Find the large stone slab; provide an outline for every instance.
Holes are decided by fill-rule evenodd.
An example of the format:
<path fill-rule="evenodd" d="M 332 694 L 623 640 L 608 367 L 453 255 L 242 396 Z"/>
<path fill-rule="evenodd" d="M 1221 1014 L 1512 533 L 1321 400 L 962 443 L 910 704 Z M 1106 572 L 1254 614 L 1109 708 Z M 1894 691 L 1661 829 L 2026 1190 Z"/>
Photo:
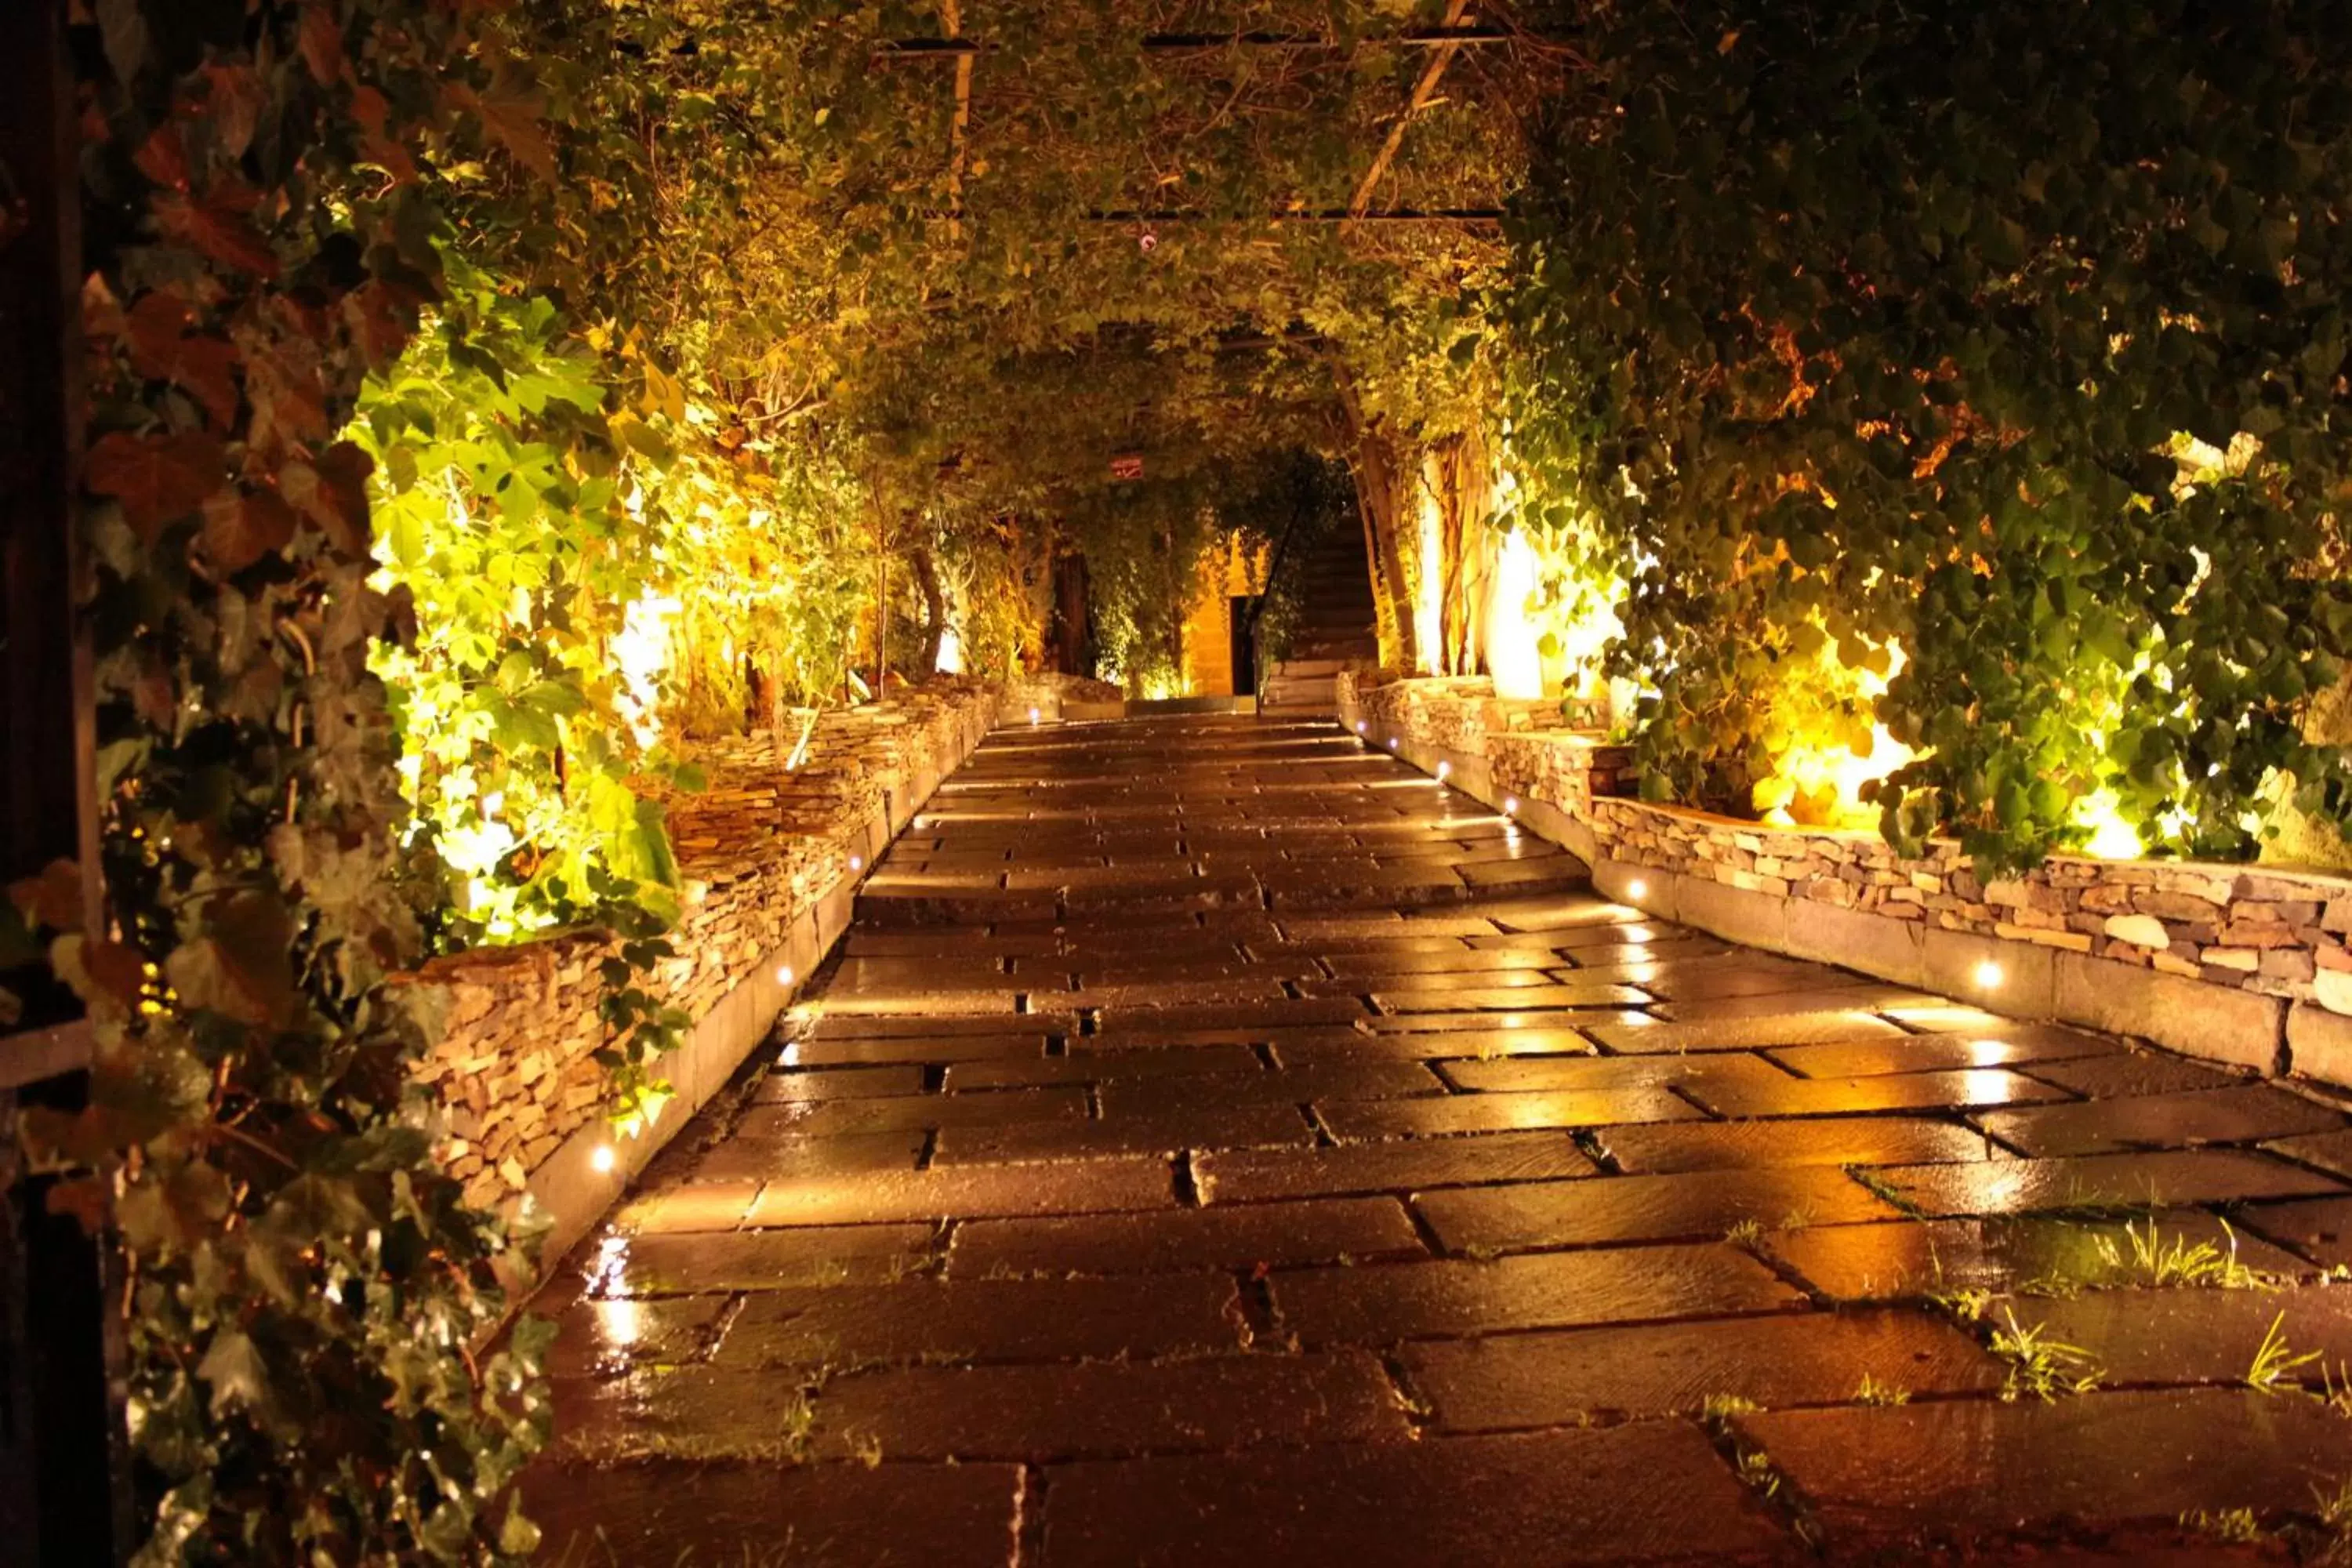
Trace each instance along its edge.
<path fill-rule="evenodd" d="M 1624 1248 L 1290 1271 L 1276 1276 L 1273 1289 L 1282 1327 L 1308 1344 L 1382 1343 L 1423 1337 L 1460 1337 L 1523 1329 L 1781 1310 L 1802 1304 L 1802 1298 L 1752 1258 L 1730 1247 L 1717 1246 Z"/>
<path fill-rule="evenodd" d="M 1018 1516 L 1021 1475 L 1014 1465 L 706 1464 L 655 1459 L 607 1468 L 542 1463 L 527 1473 L 521 1492 L 524 1509 L 542 1531 L 544 1560 L 561 1563 L 727 1563 L 784 1560 L 811 1568 L 868 1568 L 879 1563 L 920 1563 L 929 1568 L 1002 1568 Z"/>
<path fill-rule="evenodd" d="M 1605 1416 L 1639 1418 L 1699 1415 L 1710 1401 L 1735 1399 L 1765 1408 L 1852 1402 L 1866 1387 L 1875 1398 L 1992 1391 L 2001 1384 L 2005 1372 L 1981 1346 L 1947 1323 L 1916 1311 L 1867 1310 L 1520 1334 L 1412 1345 L 1402 1356 L 1415 1388 L 1434 1405 L 1440 1425 L 1452 1431 L 1503 1430 L 1570 1425 Z"/>
<path fill-rule="evenodd" d="M 1072 1275 L 1163 1272 L 1200 1269 L 1264 1270 L 1275 1267 L 1420 1256 L 1425 1249 L 1404 1205 L 1391 1196 L 1233 1205 L 1140 1214 L 966 1222 L 957 1226 L 947 1267 L 950 1279 L 1024 1274 Z"/>
<path fill-rule="evenodd" d="M 1540 1131 L 1298 1150 L 1210 1153 L 1194 1159 L 1195 1179 L 1203 1199 L 1213 1205 L 1325 1194 L 1418 1191 L 1454 1185 L 1496 1184 L 1592 1175 L 1596 1168 L 1564 1131 Z"/>
<path fill-rule="evenodd" d="M 820 1456 L 1046 1461 L 1090 1457 L 1234 1451 L 1262 1447 L 1406 1439 L 1411 1432 L 1402 1400 L 1376 1359 L 1358 1351 L 1325 1355 L 1249 1355 L 1152 1363 L 1067 1365 L 918 1367 L 855 1374 L 832 1381 L 817 1395 L 814 1447 Z"/>
<path fill-rule="evenodd" d="M 1207 1563 L 1347 1563 L 1376 1568 L 1514 1563 L 1537 1568 L 1566 1564 L 1779 1558 L 1794 1544 L 1740 1485 L 1696 1427 L 1669 1423 L 1590 1432 L 1444 1439 L 1398 1446 L 1331 1446 L 1286 1452 L 1056 1467 L 1048 1472 L 1043 1568 L 1197 1568 Z"/>
<path fill-rule="evenodd" d="M 2250 1509 L 2266 1515 L 2309 1509 L 2315 1489 L 2329 1492 L 2352 1467 L 2352 1426 L 2315 1401 L 2268 1396 L 2245 1390 L 2185 1393 L 2099 1393 L 2047 1403 L 1977 1401 L 1756 1415 L 1735 1423 L 1803 1498 L 1832 1553 L 1914 1552 L 1928 1545 L 1996 1542 L 2022 1536 L 2109 1531 L 2126 1525 L 2172 1525 L 2184 1515 Z"/>
<path fill-rule="evenodd" d="M 1415 1204 L 1449 1250 L 1518 1248 L 1626 1242 L 1710 1239 L 1746 1225 L 1774 1226 L 1849 1223 L 1894 1217 L 1900 1211 L 1838 1169 L 1782 1168 L 1760 1171 L 1712 1171 L 1684 1174 L 1606 1177 L 1587 1182 L 1531 1184 L 1502 1188 L 1464 1188 L 1425 1193 Z"/>

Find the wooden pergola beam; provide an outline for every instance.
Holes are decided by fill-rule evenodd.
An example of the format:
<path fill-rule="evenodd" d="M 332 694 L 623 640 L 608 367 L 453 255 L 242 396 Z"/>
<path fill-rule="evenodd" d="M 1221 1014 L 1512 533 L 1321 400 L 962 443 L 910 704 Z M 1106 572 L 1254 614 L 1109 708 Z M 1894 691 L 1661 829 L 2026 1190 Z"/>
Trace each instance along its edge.
<path fill-rule="evenodd" d="M 966 51 L 956 54 L 955 100 L 951 133 L 951 160 L 950 176 L 950 193 L 952 214 L 950 234 L 960 240 L 962 232 L 963 188 L 975 53 Z M 961 35 L 961 0 L 940 0 L 942 20 L 950 37 Z"/>
<path fill-rule="evenodd" d="M 1221 223 L 1252 225 L 1265 223 L 1349 224 L 1418 224 L 1471 226 L 1499 225 L 1507 215 L 1502 207 L 1400 209 L 1378 212 L 1359 212 L 1347 208 L 1276 211 L 1255 215 L 1226 215 L 1179 209 L 1139 209 L 1097 211 L 1086 215 L 1089 222 L 1120 224 Z"/>
<path fill-rule="evenodd" d="M 1252 32 L 1224 34 L 1165 32 L 1143 35 L 1137 45 L 1143 53 L 1195 53 L 1228 47 L 1297 51 L 1328 50 L 1357 47 L 1454 49 L 1504 44 L 1521 39 L 1523 35 L 1507 28 L 1472 25 L 1440 26 L 1345 39 L 1328 35 Z M 928 61 L 964 59 L 985 53 L 1005 52 L 1008 47 L 961 36 L 961 26 L 950 22 L 948 37 L 897 39 L 875 45 L 875 58 Z"/>
<path fill-rule="evenodd" d="M 1352 219 L 1360 220 L 1366 216 L 1380 181 L 1383 178 L 1400 149 L 1410 124 L 1433 98 L 1439 81 L 1460 45 L 1447 41 L 1437 46 L 1423 68 L 1403 113 L 1396 120 L 1349 205 Z M 1449 0 L 1443 28 L 1458 29 L 1469 20 L 1470 0 Z"/>

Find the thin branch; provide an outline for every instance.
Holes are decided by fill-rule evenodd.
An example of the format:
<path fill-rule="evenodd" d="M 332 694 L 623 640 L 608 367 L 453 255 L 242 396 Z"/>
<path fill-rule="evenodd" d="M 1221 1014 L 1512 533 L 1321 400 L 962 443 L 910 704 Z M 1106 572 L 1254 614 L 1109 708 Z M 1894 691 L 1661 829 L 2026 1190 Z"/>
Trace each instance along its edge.
<path fill-rule="evenodd" d="M 1368 212 L 1375 191 L 1395 157 L 1412 119 L 1425 107 L 1460 46 L 1453 41 L 1437 45 L 1425 65 L 1403 114 L 1395 122 L 1349 205 L 1351 220 L 1359 220 Z M 1444 24 L 1446 29 L 1457 28 L 1466 21 L 1471 0 L 1449 0 Z"/>

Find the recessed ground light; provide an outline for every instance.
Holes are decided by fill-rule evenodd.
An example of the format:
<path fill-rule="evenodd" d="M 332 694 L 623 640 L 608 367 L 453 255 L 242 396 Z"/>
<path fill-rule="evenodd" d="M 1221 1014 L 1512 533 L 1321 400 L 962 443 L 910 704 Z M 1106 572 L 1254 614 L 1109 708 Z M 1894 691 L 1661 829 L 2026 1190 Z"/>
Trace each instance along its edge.
<path fill-rule="evenodd" d="M 1647 896 L 1648 890 L 1646 881 L 1637 879 L 1627 883 L 1627 894 L 1630 900 L 1638 900 Z"/>
<path fill-rule="evenodd" d="M 1354 723 L 1354 730 L 1360 736 L 1367 732 L 1368 725 L 1366 721 L 1359 720 Z"/>
<path fill-rule="evenodd" d="M 1441 760 L 1438 764 L 1436 772 L 1437 778 L 1442 781 L 1449 777 L 1452 770 L 1450 761 Z"/>
<path fill-rule="evenodd" d="M 1032 706 L 1028 710 L 1028 720 L 1034 725 L 1040 721 L 1040 709 Z"/>
<path fill-rule="evenodd" d="M 1515 815 L 1519 806 L 1516 796 L 1506 796 L 1502 809 L 1506 816 Z"/>
<path fill-rule="evenodd" d="M 1400 742 L 1397 737 L 1390 737 L 1387 742 L 1388 745 L 1392 751 L 1398 748 Z"/>
<path fill-rule="evenodd" d="M 614 1170 L 616 1163 L 616 1153 L 611 1144 L 599 1144 L 591 1154 L 592 1168 L 598 1173 L 607 1173 Z"/>
<path fill-rule="evenodd" d="M 861 870 L 864 864 L 862 857 L 853 854 L 849 858 L 849 866 L 852 871 Z"/>
<path fill-rule="evenodd" d="M 2005 981 L 2005 971 L 1996 961 L 1987 960 L 1978 963 L 1974 972 L 1975 983 L 1979 989 L 1990 991 L 2000 988 Z"/>
<path fill-rule="evenodd" d="M 793 982 L 794 975 L 793 971 L 790 966 L 782 966 L 776 972 L 776 980 L 781 985 L 790 986 Z"/>

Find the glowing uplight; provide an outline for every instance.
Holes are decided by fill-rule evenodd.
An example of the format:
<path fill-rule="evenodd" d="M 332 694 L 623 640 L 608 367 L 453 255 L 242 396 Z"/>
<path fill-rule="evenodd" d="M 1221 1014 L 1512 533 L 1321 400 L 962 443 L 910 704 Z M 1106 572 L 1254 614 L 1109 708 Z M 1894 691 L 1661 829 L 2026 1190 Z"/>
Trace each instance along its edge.
<path fill-rule="evenodd" d="M 599 1173 L 608 1173 L 614 1170 L 617 1162 L 616 1151 L 608 1143 L 597 1145 L 592 1153 L 590 1162 L 593 1169 Z"/>
<path fill-rule="evenodd" d="M 789 986 L 794 982 L 794 971 L 788 965 L 780 967 L 775 973 L 775 977 L 779 984 Z"/>
<path fill-rule="evenodd" d="M 1033 725 L 1038 724 L 1040 718 L 1040 709 L 1034 706 L 1028 708 L 1027 715 L 1029 722 Z"/>
<path fill-rule="evenodd" d="M 2120 815 L 2120 799 L 2113 789 L 2104 788 L 2077 799 L 2070 814 L 2074 825 L 2089 830 L 2091 836 L 2084 847 L 2085 854 L 2100 859 L 2136 859 L 2143 857 L 2147 849 L 2138 831 Z"/>
<path fill-rule="evenodd" d="M 1436 776 L 1441 782 L 1449 777 L 1452 771 L 1450 761 L 1444 760 L 1440 760 L 1436 771 Z"/>
<path fill-rule="evenodd" d="M 1646 881 L 1640 879 L 1635 879 L 1627 883 L 1626 891 L 1629 899 L 1638 900 L 1647 897 L 1649 889 Z"/>
<path fill-rule="evenodd" d="M 1506 700 L 1539 699 L 1545 695 L 1538 632 L 1528 611 L 1540 586 L 1540 567 L 1525 530 L 1515 529 L 1503 542 L 1494 565 L 1486 631 L 1487 660 L 1497 697 Z"/>
<path fill-rule="evenodd" d="M 2002 966 L 1995 961 L 1986 960 L 1978 963 L 1974 972 L 1974 982 L 1979 989 L 1989 991 L 2000 989 L 2005 983 L 2005 972 Z"/>
<path fill-rule="evenodd" d="M 1400 746 L 1400 739 L 1391 735 L 1387 742 L 1388 746 L 1392 752 Z"/>
<path fill-rule="evenodd" d="M 936 667 L 939 671 L 950 674 L 964 674 L 964 663 L 961 639 L 956 631 L 951 627 L 943 628 Z"/>
<path fill-rule="evenodd" d="M 1360 736 L 1367 732 L 1368 726 L 1367 721 L 1360 720 L 1354 723 L 1355 732 Z"/>
<path fill-rule="evenodd" d="M 677 597 L 648 594 L 632 604 L 625 612 L 623 629 L 610 640 L 610 658 L 621 675 L 624 692 L 618 705 L 640 744 L 650 748 L 660 735 L 661 679 L 669 666 L 672 644 L 671 623 L 683 608 Z"/>
<path fill-rule="evenodd" d="M 1876 820 L 1876 809 L 1862 802 L 1863 787 L 1887 776 L 1917 757 L 1916 750 L 1895 738 L 1884 723 L 1873 723 L 1866 742 L 1859 749 L 1841 739 L 1803 736 L 1775 762 L 1772 776 L 1758 785 L 1755 803 L 1764 819 L 1772 826 L 1791 826 L 1801 822 L 1823 826 L 1859 826 Z M 1865 705 L 1874 703 L 1906 666 L 1908 657 L 1899 643 L 1885 644 L 1887 667 L 1884 674 L 1844 663 L 1833 640 L 1818 655 L 1823 670 L 1853 680 L 1854 695 Z"/>
<path fill-rule="evenodd" d="M 854 872 L 861 870 L 865 863 L 861 856 L 854 854 L 849 857 L 848 863 L 850 869 Z"/>
<path fill-rule="evenodd" d="M 1514 816 L 1518 808 L 1518 802 L 1516 796 L 1506 796 L 1502 807 L 1505 816 Z"/>
<path fill-rule="evenodd" d="M 1432 481 L 1420 486 L 1417 577 L 1413 617 L 1415 637 L 1423 675 L 1435 676 L 1444 673 L 1440 663 L 1444 642 L 1443 583 L 1444 556 L 1443 542 L 1444 524 L 1438 499 L 1439 489 L 1433 472 Z M 1433 468 L 1437 460 L 1433 451 L 1423 461 Z"/>

